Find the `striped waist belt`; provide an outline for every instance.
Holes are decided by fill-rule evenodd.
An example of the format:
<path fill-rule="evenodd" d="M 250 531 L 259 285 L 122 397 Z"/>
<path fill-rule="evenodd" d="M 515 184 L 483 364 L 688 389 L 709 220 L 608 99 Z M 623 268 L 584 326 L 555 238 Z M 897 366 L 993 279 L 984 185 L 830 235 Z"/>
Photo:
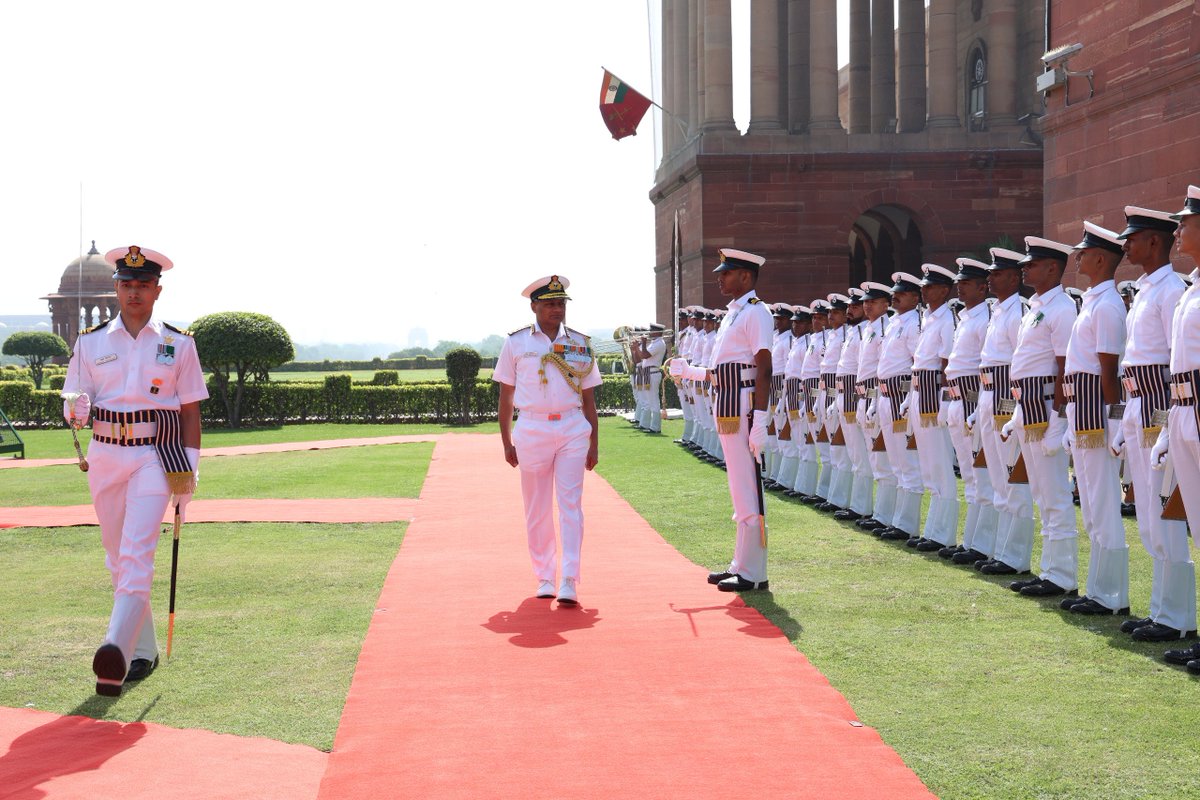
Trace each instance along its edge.
<path fill-rule="evenodd" d="M 735 362 L 729 362 L 716 365 L 713 374 L 718 389 L 716 404 L 716 418 L 718 434 L 738 434 L 742 414 L 740 389 L 753 388 L 756 383 L 757 369 L 755 365 Z"/>
<path fill-rule="evenodd" d="M 939 388 L 942 382 L 942 373 L 938 370 L 915 370 L 912 379 L 912 388 L 917 391 L 918 410 L 923 426 L 928 427 L 931 418 L 936 418 L 940 408 L 940 395 Z"/>
<path fill-rule="evenodd" d="M 980 375 L 966 375 L 950 379 L 948 390 L 952 398 L 962 400 L 964 407 L 964 418 L 971 415 L 976 410 L 981 381 Z"/>
<path fill-rule="evenodd" d="M 180 411 L 171 409 L 147 409 L 123 412 L 113 411 L 97 406 L 93 411 L 93 441 L 122 446 L 155 446 L 171 492 L 177 496 L 193 492 L 195 487 L 194 468 L 187 455 L 182 442 L 182 423 Z"/>
<path fill-rule="evenodd" d="M 912 389 L 912 378 L 911 374 L 902 374 L 879 380 L 880 395 L 891 397 L 899 397 Z"/>
<path fill-rule="evenodd" d="M 541 421 L 558 421 L 582 412 L 580 407 L 574 407 L 558 412 L 538 412 L 528 411 L 523 409 L 519 411 L 519 418 L 535 419 Z"/>
<path fill-rule="evenodd" d="M 1003 401 L 1012 399 L 1009 388 L 1009 365 L 997 365 L 981 367 L 980 379 L 983 388 L 992 390 L 992 413 L 994 417 L 1010 417 L 1012 412 L 1007 409 L 1007 404 L 1002 408 Z"/>
<path fill-rule="evenodd" d="M 858 396 L 857 392 L 852 390 L 856 387 L 855 375 L 846 374 L 836 376 L 836 383 L 837 390 L 842 393 L 842 411 L 844 415 L 855 415 L 845 417 L 848 422 L 854 421 L 856 415 L 856 411 Z"/>
<path fill-rule="evenodd" d="M 1185 406 L 1195 406 L 1197 398 L 1200 393 L 1200 370 L 1194 370 L 1189 372 L 1172 374 L 1170 390 L 1172 405 Z"/>
<path fill-rule="evenodd" d="M 1011 390 L 1013 399 L 1019 403 L 1022 413 L 1022 420 L 1028 441 L 1039 441 L 1048 425 L 1049 417 L 1046 401 L 1053 399 L 1055 376 L 1031 376 L 1011 380 Z"/>
<path fill-rule="evenodd" d="M 745 364 L 734 362 L 726 362 L 713 368 L 712 373 L 714 386 L 719 389 L 732 387 L 735 383 L 741 388 L 752 388 L 756 385 L 757 367 L 752 364 Z"/>
<path fill-rule="evenodd" d="M 94 441 L 122 446 L 145 446 L 154 444 L 158 433 L 158 410 L 148 409 L 122 412 L 96 407 L 93 411 L 93 421 L 92 428 Z"/>
<path fill-rule="evenodd" d="M 1170 403 L 1170 387 L 1172 380 L 1168 366 L 1164 365 L 1125 366 L 1122 382 L 1130 398 L 1141 398 L 1141 426 L 1144 432 L 1152 432 L 1156 436 L 1160 427 L 1153 423 L 1154 412 L 1167 409 Z"/>
<path fill-rule="evenodd" d="M 856 390 L 860 397 L 873 397 L 878 388 L 878 378 L 864 378 L 863 380 L 856 383 Z"/>
<path fill-rule="evenodd" d="M 1093 449 L 1105 444 L 1106 420 L 1105 408 L 1101 388 L 1101 376 L 1097 374 L 1079 372 L 1064 376 L 1064 395 L 1072 399 L 1076 445 L 1082 449 Z"/>
<path fill-rule="evenodd" d="M 836 373 L 823 373 L 819 379 L 819 389 L 828 391 L 833 390 L 836 384 Z"/>

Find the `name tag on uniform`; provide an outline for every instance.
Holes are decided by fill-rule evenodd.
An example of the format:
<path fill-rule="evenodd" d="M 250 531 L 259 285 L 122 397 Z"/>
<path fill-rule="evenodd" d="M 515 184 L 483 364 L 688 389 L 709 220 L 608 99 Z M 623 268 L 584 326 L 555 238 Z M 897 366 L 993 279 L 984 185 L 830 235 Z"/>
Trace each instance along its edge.
<path fill-rule="evenodd" d="M 539 357 L 540 354 L 535 352 L 525 352 L 519 357 L 524 358 L 535 357 Z"/>
<path fill-rule="evenodd" d="M 118 356 L 115 354 L 109 354 L 95 360 L 95 365 L 101 365 L 117 360 Z"/>

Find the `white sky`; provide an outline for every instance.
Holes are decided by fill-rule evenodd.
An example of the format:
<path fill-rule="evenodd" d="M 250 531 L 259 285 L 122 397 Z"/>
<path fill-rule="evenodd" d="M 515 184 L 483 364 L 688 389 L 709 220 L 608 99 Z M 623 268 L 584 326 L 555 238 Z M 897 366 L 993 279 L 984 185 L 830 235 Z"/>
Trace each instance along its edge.
<path fill-rule="evenodd" d="M 8 265 L 0 293 L 0 314 L 47 314 L 45 300 L 80 247 L 80 187 L 83 183 L 83 248 L 138 244 L 162 251 L 178 266 L 165 276 L 159 316 L 184 322 L 214 311 L 254 310 L 276 317 L 299 343 L 376 341 L 407 345 L 409 328 L 425 327 L 431 339 L 470 341 L 517 327 L 530 316 L 520 290 L 539 276 L 560 272 L 572 281 L 568 323 L 583 330 L 649 322 L 653 314 L 654 217 L 648 196 L 656 160 L 653 120 L 648 116 L 636 137 L 612 141 L 597 111 L 603 64 L 646 94 L 652 91 L 646 0 L 469 0 L 421 2 L 214 0 L 203 3 L 66 1 L 6 4 L 0 36 L 0 101 L 8 111 L 0 157 L 0 231 Z M 734 0 L 735 84 L 748 74 L 748 0 Z M 735 114 L 743 128 L 748 120 L 748 85 L 735 85 Z M 650 0 L 655 27 L 661 0 Z"/>

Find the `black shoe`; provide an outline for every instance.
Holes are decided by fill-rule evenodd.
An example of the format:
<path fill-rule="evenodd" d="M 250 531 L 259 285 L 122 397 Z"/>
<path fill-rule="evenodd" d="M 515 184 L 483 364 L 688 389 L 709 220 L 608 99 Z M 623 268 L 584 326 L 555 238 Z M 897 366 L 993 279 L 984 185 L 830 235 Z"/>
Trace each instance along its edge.
<path fill-rule="evenodd" d="M 976 571 L 982 572 L 983 567 L 993 563 L 997 560 L 990 557 L 983 560 L 975 562 L 973 566 Z"/>
<path fill-rule="evenodd" d="M 727 469 L 726 468 L 726 462 L 722 460 L 715 460 L 714 465 L 723 470 Z"/>
<path fill-rule="evenodd" d="M 1179 665 L 1186 665 L 1190 662 L 1200 659 L 1200 643 L 1196 643 L 1189 647 L 1184 649 L 1169 650 L 1165 652 L 1163 657 L 1166 662 Z"/>
<path fill-rule="evenodd" d="M 894 527 L 889 526 L 879 532 L 880 539 L 890 541 L 905 541 L 911 537 L 909 533 Z"/>
<path fill-rule="evenodd" d="M 734 573 L 724 572 L 710 572 L 707 578 L 708 584 L 717 585 L 722 581 L 734 576 Z"/>
<path fill-rule="evenodd" d="M 1136 629 L 1131 636 L 1137 641 L 1164 642 L 1196 637 L 1196 631 L 1182 631 L 1160 623 L 1152 623 Z"/>
<path fill-rule="evenodd" d="M 719 591 L 728 592 L 755 591 L 764 591 L 769 589 L 769 582 L 765 580 L 757 582 L 750 581 L 738 575 L 734 575 L 716 584 Z"/>
<path fill-rule="evenodd" d="M 816 505 L 820 503 L 825 502 L 825 498 L 823 498 L 818 495 L 812 494 L 814 495 L 802 495 L 799 500 L 808 505 Z"/>
<path fill-rule="evenodd" d="M 1191 674 L 1200 675 L 1200 660 L 1195 660 L 1187 662 L 1186 667 L 1187 671 Z"/>
<path fill-rule="evenodd" d="M 888 527 L 886 524 L 881 522 L 873 517 L 865 517 L 857 520 L 855 524 L 859 527 L 868 530 L 874 530 L 878 528 L 884 528 Z"/>
<path fill-rule="evenodd" d="M 961 565 L 976 565 L 987 561 L 989 557 L 983 553 L 973 549 L 968 549 L 951 557 L 951 563 Z"/>
<path fill-rule="evenodd" d="M 687 444 L 684 440 L 680 438 L 681 439 L 676 439 L 672 440 L 672 443 L 679 445 L 686 446 Z"/>
<path fill-rule="evenodd" d="M 93 670 L 97 678 L 95 692 L 101 696 L 119 697 L 126 672 L 126 664 L 121 649 L 114 644 L 109 643 L 101 646 L 94 655 L 93 664 Z"/>
<path fill-rule="evenodd" d="M 1136 517 L 1136 507 L 1134 503 L 1121 503 L 1121 517 Z"/>
<path fill-rule="evenodd" d="M 1004 562 L 996 559 L 994 559 L 981 565 L 977 565 L 977 569 L 984 574 L 993 575 L 1004 575 L 1027 574 L 1029 570 L 1020 571 Z"/>
<path fill-rule="evenodd" d="M 781 488 L 781 484 L 771 479 L 765 478 L 762 481 L 762 485 L 764 490 L 775 490 Z"/>
<path fill-rule="evenodd" d="M 944 549 L 951 550 L 940 543 L 930 539 L 926 539 L 917 543 L 916 549 L 920 552 L 927 552 L 940 551 Z"/>
<path fill-rule="evenodd" d="M 1065 594 L 1074 597 L 1078 595 L 1077 589 L 1068 590 L 1047 579 L 1043 579 L 1035 583 L 1027 586 L 1020 590 L 1020 593 L 1025 596 L 1040 597 L 1048 597 L 1061 595 Z"/>
<path fill-rule="evenodd" d="M 1070 611 L 1074 605 L 1092 604 L 1096 602 L 1086 596 L 1069 596 L 1060 601 L 1059 608 Z M 1087 613 L 1080 610 L 1078 613 Z"/>
<path fill-rule="evenodd" d="M 926 540 L 922 537 L 914 535 L 911 535 L 905 542 L 905 546 L 911 548 L 916 548 L 920 544 Z"/>
<path fill-rule="evenodd" d="M 135 658 L 131 663 L 129 671 L 125 678 L 125 684 L 142 680 L 149 676 L 159 665 L 159 659 L 156 655 L 153 661 L 142 658 Z"/>
<path fill-rule="evenodd" d="M 1024 589 L 1041 584 L 1043 580 L 1040 578 L 1032 578 L 1028 579 L 1023 579 L 1014 581 L 1010 583 L 1008 588 L 1014 592 L 1018 593 L 1022 593 Z"/>
<path fill-rule="evenodd" d="M 946 546 L 939 549 L 937 553 L 939 557 L 949 561 L 953 556 L 966 551 L 962 545 L 958 545 L 956 546 Z"/>
<path fill-rule="evenodd" d="M 830 502 L 826 501 L 815 506 L 816 510 L 827 513 L 832 512 L 840 512 L 842 508 Z"/>
<path fill-rule="evenodd" d="M 1073 496 L 1073 504 L 1077 506 L 1081 506 L 1081 501 L 1080 496 L 1077 494 Z"/>
<path fill-rule="evenodd" d="M 793 489 L 794 490 L 789 490 L 785 492 L 785 496 L 792 498 L 798 498 L 802 496 L 802 493 Z"/>
<path fill-rule="evenodd" d="M 1127 620 L 1121 624 L 1119 630 L 1123 633 L 1132 634 L 1138 628 L 1154 623 L 1151 617 Z"/>
<path fill-rule="evenodd" d="M 859 514 L 850 509 L 843 509 L 834 513 L 834 519 L 842 521 L 857 521 L 862 519 L 862 515 Z"/>
<path fill-rule="evenodd" d="M 1103 616 L 1126 615 L 1130 614 L 1130 608 L 1126 607 L 1122 609 L 1114 610 L 1089 597 L 1079 598 L 1067 598 L 1061 605 L 1072 613 L 1087 615 L 1098 615 Z M 1070 599 L 1069 607 L 1067 604 Z"/>

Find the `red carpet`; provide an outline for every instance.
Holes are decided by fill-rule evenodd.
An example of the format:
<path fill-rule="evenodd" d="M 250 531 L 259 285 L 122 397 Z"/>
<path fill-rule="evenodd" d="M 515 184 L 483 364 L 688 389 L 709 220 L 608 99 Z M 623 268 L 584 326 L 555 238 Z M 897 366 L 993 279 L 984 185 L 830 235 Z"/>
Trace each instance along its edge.
<path fill-rule="evenodd" d="M 228 522 L 259 522 L 370 523 L 408 521 L 412 518 L 419 501 L 412 498 L 328 498 L 324 499 L 196 499 L 187 508 L 187 523 Z M 55 527 L 99 524 L 92 505 L 40 507 L 0 507 L 0 527 Z M 173 510 L 169 508 L 164 517 L 164 523 L 173 520 Z"/>
<path fill-rule="evenodd" d="M 320 792 L 321 798 L 669 798 L 730 796 L 765 798 L 928 798 L 933 796 L 871 728 L 853 727 L 854 711 L 775 627 L 753 610 L 704 583 L 705 570 L 689 562 L 657 535 L 601 478 L 589 474 L 585 490 L 586 530 L 580 610 L 559 609 L 550 601 L 532 599 L 534 583 L 525 546 L 518 473 L 502 461 L 498 436 L 448 436 L 439 439 L 417 513 L 385 585 L 367 635 Z"/>
<path fill-rule="evenodd" d="M 199 730 L 178 730 L 150 723 L 120 723 L 75 716 L 63 717 L 35 710 L 0 708 L 0 798 L 15 800 L 115 798 L 122 800 L 210 800 L 242 798 L 291 800 L 314 797 L 328 756 L 313 748 L 258 738 L 245 738 Z"/>

